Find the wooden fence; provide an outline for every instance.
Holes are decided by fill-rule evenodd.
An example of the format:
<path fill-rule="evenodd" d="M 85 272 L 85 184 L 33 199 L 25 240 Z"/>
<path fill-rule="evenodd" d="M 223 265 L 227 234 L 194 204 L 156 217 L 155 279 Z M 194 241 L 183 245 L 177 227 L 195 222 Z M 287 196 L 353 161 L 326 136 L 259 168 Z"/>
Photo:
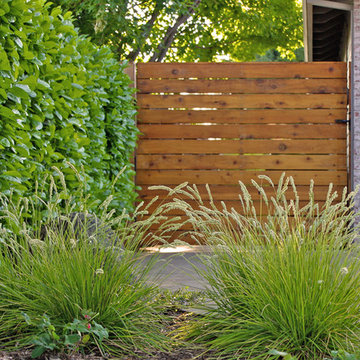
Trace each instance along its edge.
<path fill-rule="evenodd" d="M 142 133 L 136 153 L 136 184 L 141 187 L 140 197 L 146 201 L 158 193 L 148 190 L 147 186 L 160 184 L 174 186 L 186 181 L 199 185 L 200 192 L 206 194 L 204 184 L 209 184 L 216 204 L 225 201 L 229 207 L 240 208 L 238 180 L 248 185 L 261 174 L 266 174 L 276 183 L 283 172 L 294 177 L 302 201 L 307 201 L 310 180 L 314 179 L 316 186 L 316 200 L 321 203 L 325 200 L 328 186 L 331 181 L 340 192 L 347 183 L 347 125 L 338 120 L 347 120 L 347 76 L 346 63 L 141 63 L 137 67 L 137 87 L 139 91 L 137 98 L 139 108 L 138 127 Z M 255 188 L 250 186 L 250 191 L 255 200 L 260 198 Z"/>

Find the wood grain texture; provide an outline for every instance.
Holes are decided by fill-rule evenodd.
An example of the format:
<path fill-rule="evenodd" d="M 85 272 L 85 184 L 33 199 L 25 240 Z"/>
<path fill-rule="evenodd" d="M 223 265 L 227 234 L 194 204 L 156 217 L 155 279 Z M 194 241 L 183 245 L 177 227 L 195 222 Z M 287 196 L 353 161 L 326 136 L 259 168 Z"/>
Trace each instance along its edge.
<path fill-rule="evenodd" d="M 299 140 L 295 139 L 287 140 L 264 139 L 234 140 L 218 140 L 210 141 L 206 139 L 200 140 L 177 139 L 175 140 L 157 140 L 141 139 L 138 144 L 137 155 L 144 154 L 242 154 L 246 153 L 281 154 L 346 154 L 346 139 L 340 139 L 336 140 L 330 139 L 317 139 Z"/>
<path fill-rule="evenodd" d="M 336 192 L 341 193 L 347 184 L 347 125 L 335 121 L 347 119 L 347 88 L 345 63 L 320 63 L 154 63 L 138 64 L 138 126 L 141 133 L 137 150 L 136 167 L 136 184 L 142 188 L 139 193 L 141 199 L 148 203 L 156 194 L 160 197 L 158 203 L 168 200 L 164 190 L 149 191 L 148 185 L 168 185 L 174 187 L 185 182 L 197 185 L 203 200 L 209 205 L 210 196 L 206 189 L 206 183 L 210 186 L 216 206 L 221 207 L 221 200 L 241 212 L 241 204 L 238 198 L 240 180 L 245 183 L 254 201 L 257 214 L 264 215 L 264 208 L 258 190 L 250 183 L 254 179 L 264 185 L 268 196 L 274 196 L 274 190 L 263 180 L 256 179 L 258 175 L 268 175 L 276 185 L 284 170 L 287 176 L 293 176 L 301 202 L 304 206 L 308 200 L 309 183 L 313 179 L 315 183 L 315 200 L 322 204 L 326 200 L 329 183 L 334 183 Z M 180 237 L 191 244 L 197 242 L 184 231 L 175 231 L 170 238 L 170 242 Z M 291 191 L 287 193 L 287 199 L 294 199 L 296 195 Z M 170 214 L 184 216 L 179 210 L 172 210 Z M 155 225 L 151 227 L 155 232 L 160 225 Z M 182 228 L 188 230 L 192 227 L 187 224 Z"/>
<path fill-rule="evenodd" d="M 223 185 L 209 185 L 212 198 L 216 200 L 233 200 L 238 198 L 241 193 L 240 185 L 236 184 L 231 186 Z M 151 186 L 145 186 L 138 192 L 141 200 L 149 200 L 158 195 L 160 199 L 171 198 L 173 197 L 169 196 L 169 191 L 156 189 L 151 189 Z M 329 190 L 329 186 L 316 186 L 314 189 L 314 199 L 324 201 L 326 198 Z M 298 196 L 303 200 L 309 199 L 309 186 L 297 186 L 296 188 Z M 209 200 L 210 196 L 205 185 L 197 185 L 198 192 L 203 200 Z M 261 197 L 257 189 L 252 185 L 248 185 L 247 189 L 250 195 L 253 200 L 259 200 Z M 276 191 L 272 187 L 262 185 L 268 198 L 276 196 Z M 345 186 L 336 186 L 332 189 L 338 193 L 338 200 L 341 196 Z M 290 187 L 285 195 L 288 200 L 295 198 L 295 194 Z M 185 199 L 187 198 L 183 195 L 179 194 L 175 196 Z M 175 188 L 177 185 L 169 185 L 169 188 Z"/>
<path fill-rule="evenodd" d="M 185 231 L 190 232 L 195 230 L 193 224 L 189 223 L 191 222 L 186 222 L 187 218 L 186 216 L 176 215 L 170 215 L 167 220 L 161 220 L 158 224 L 154 224 L 149 228 L 152 230 L 156 230 L 162 227 L 164 228 L 170 222 L 172 222 L 178 224 L 178 231 Z M 258 218 L 258 219 L 262 224 L 266 223 L 266 216 L 261 216 L 261 214 L 257 214 Z M 229 221 L 232 225 L 234 229 L 238 229 L 239 225 L 236 221 L 232 220 Z M 289 223 L 292 225 L 296 223 L 296 222 L 293 216 L 289 218 Z M 322 203 L 320 203 L 319 206 L 322 206 Z"/>
<path fill-rule="evenodd" d="M 271 138 L 276 139 L 282 138 L 293 139 L 322 139 L 326 138 L 339 139 L 345 139 L 347 135 L 347 128 L 345 124 L 334 124 L 330 125 L 324 124 L 306 124 L 267 125 L 258 125 L 247 124 L 243 125 L 150 125 L 139 125 L 138 127 L 142 134 L 143 138 L 154 139 L 206 139 L 210 138 L 217 139 L 267 139 Z"/>
<path fill-rule="evenodd" d="M 345 156 L 341 155 L 137 155 L 137 169 L 149 169 L 147 170 L 158 169 L 171 170 L 176 169 L 199 170 L 226 169 L 262 169 L 273 170 L 271 169 L 284 170 L 292 169 L 299 170 L 325 170 L 329 169 L 336 170 L 346 170 L 347 165 Z"/>
<path fill-rule="evenodd" d="M 186 222 L 186 216 L 176 215 L 171 215 L 173 216 L 169 216 L 169 220 L 163 220 L 158 224 L 154 224 L 149 228 L 154 231 L 155 231 L 162 227 L 167 226 L 165 225 L 166 221 L 172 221 L 170 220 L 171 218 L 174 223 L 179 223 L 178 231 L 175 232 L 179 235 L 179 231 L 181 231 L 188 232 L 187 236 L 191 235 L 189 234 L 195 230 L 193 224 Z M 266 216 L 262 216 L 259 214 L 257 214 L 258 220 L 263 224 L 267 222 L 266 220 Z M 239 229 L 239 224 L 234 221 L 230 221 L 234 229 L 234 230 Z M 289 221 L 288 221 L 291 226 L 295 224 L 296 224 L 296 219 L 295 221 L 294 217 L 289 217 Z"/>
<path fill-rule="evenodd" d="M 342 119 L 346 119 L 347 111 L 344 107 L 344 109 L 283 109 L 239 110 L 226 109 L 210 110 L 177 110 L 139 109 L 138 116 L 138 123 L 141 124 L 151 123 L 155 124 L 198 123 L 217 123 L 215 124 L 230 123 L 244 124 L 249 123 L 262 123 L 260 124 L 272 123 L 335 123 L 335 120 Z"/>
<path fill-rule="evenodd" d="M 317 94 L 346 93 L 346 83 L 341 79 L 322 79 L 321 83 L 318 79 L 243 79 L 211 80 L 202 79 L 192 80 L 186 80 L 170 79 L 158 80 L 140 79 L 137 85 L 140 93 L 219 93 L 243 93 L 247 94 L 254 93 L 269 94 L 280 93 L 285 94 L 310 93 Z"/>
<path fill-rule="evenodd" d="M 233 209 L 237 212 L 242 215 L 252 215 L 252 206 L 255 210 L 257 215 L 267 216 L 274 213 L 275 208 L 272 202 L 269 202 L 267 206 L 264 201 L 254 201 L 248 208 L 245 203 L 238 199 L 239 200 L 225 200 L 227 201 L 215 200 L 211 202 L 204 200 L 201 203 L 196 201 L 190 200 L 185 201 L 192 209 L 197 210 L 205 210 L 201 207 L 204 207 L 210 210 L 221 211 L 230 211 Z M 174 202 L 166 213 L 167 216 L 185 216 L 186 214 L 182 206 L 177 206 Z M 160 204 L 162 202 L 158 201 L 151 204 L 148 208 L 149 212 L 153 212 Z M 299 201 L 299 206 L 301 208 L 308 204 L 308 201 Z M 324 205 L 325 201 L 317 201 L 317 202 L 321 208 Z M 145 200 L 145 206 L 147 205 L 148 201 Z M 294 215 L 293 210 L 289 215 Z"/>
<path fill-rule="evenodd" d="M 293 63 L 259 63 L 180 63 L 137 63 L 137 75 L 138 79 L 151 78 L 239 78 L 318 78 L 346 78 L 346 63 L 333 62 Z"/>
<path fill-rule="evenodd" d="M 200 237 L 195 239 L 193 235 L 189 234 L 189 232 L 187 231 L 183 231 L 179 230 L 181 231 L 174 231 L 170 233 L 169 237 L 166 237 L 164 240 L 170 243 L 177 241 L 181 241 L 186 243 L 190 245 L 198 245 L 205 244 L 205 239 L 200 239 Z M 150 244 L 154 246 L 159 245 L 164 245 L 164 243 L 165 242 L 154 239 Z M 155 228 L 154 231 L 155 233 Z"/>
<path fill-rule="evenodd" d="M 138 170 L 136 174 L 136 182 L 139 186 L 151 184 L 181 184 L 185 182 L 192 184 L 209 184 L 232 185 L 236 185 L 240 179 L 247 185 L 251 184 L 251 179 L 256 179 L 258 175 L 266 175 L 270 177 L 276 185 L 283 172 L 278 170 L 266 171 L 253 171 L 231 170 L 149 170 Z M 297 185 L 309 185 L 312 178 L 316 185 L 323 185 L 328 186 L 331 182 L 335 185 L 347 185 L 347 171 L 293 171 L 286 171 L 286 176 L 293 176 L 294 180 Z"/>
<path fill-rule="evenodd" d="M 217 108 L 242 109 L 246 108 L 255 109 L 301 109 L 308 108 L 319 109 L 323 108 L 336 109 L 346 108 L 347 104 L 347 96 L 344 94 L 268 94 L 265 96 L 262 94 L 244 94 L 222 95 L 161 95 L 139 94 L 137 98 L 137 103 L 140 108 L 153 108 L 157 109 L 166 108 L 183 108 L 187 109 L 200 108 Z"/>

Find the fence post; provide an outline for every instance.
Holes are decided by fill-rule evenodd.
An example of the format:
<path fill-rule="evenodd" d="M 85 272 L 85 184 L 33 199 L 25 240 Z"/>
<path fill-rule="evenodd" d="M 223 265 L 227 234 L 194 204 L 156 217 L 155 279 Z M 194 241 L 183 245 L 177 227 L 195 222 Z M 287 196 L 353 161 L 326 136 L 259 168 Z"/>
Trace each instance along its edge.
<path fill-rule="evenodd" d="M 124 69 L 124 73 L 127 74 L 132 82 L 129 87 L 136 89 L 136 65 L 134 62 L 130 62 L 126 68 Z M 130 159 L 130 161 L 133 165 L 135 173 L 133 180 L 133 181 L 136 186 L 136 147 Z M 133 95 L 133 96 L 136 102 L 137 95 L 136 90 Z M 135 117 L 135 125 L 137 125 L 137 117 Z M 135 203 L 134 206 L 136 205 Z"/>
<path fill-rule="evenodd" d="M 354 0 L 354 7 L 352 13 L 352 66 L 351 93 L 352 97 L 351 106 L 351 145 L 351 164 L 350 168 L 351 174 L 351 180 L 352 189 L 355 189 L 360 183 L 360 60 L 360 31 L 359 27 L 360 21 L 360 0 Z M 360 194 L 357 194 L 355 201 L 355 212 L 360 211 Z M 360 219 L 356 220 L 360 221 Z"/>
<path fill-rule="evenodd" d="M 129 66 L 125 68 L 124 71 L 130 78 L 132 81 L 132 85 L 130 85 L 131 87 L 136 88 L 136 64 L 132 62 L 127 65 Z"/>

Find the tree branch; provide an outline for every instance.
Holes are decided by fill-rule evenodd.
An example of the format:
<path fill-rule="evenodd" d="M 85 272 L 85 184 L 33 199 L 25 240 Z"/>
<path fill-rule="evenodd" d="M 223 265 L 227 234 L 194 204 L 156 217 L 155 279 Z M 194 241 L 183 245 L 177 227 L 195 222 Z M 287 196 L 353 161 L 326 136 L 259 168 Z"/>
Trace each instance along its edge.
<path fill-rule="evenodd" d="M 150 33 L 155 23 L 155 22 L 159 15 L 161 10 L 161 6 L 156 5 L 156 6 L 153 13 L 152 13 L 151 17 L 148 22 L 144 25 L 144 30 L 142 34 L 141 33 L 142 44 L 144 43 L 149 36 Z M 141 46 L 140 44 L 127 56 L 128 60 L 132 62 L 135 61 L 141 50 Z"/>
<path fill-rule="evenodd" d="M 150 62 L 154 61 L 161 62 L 165 56 L 174 39 L 179 27 L 188 20 L 188 18 L 195 12 L 196 6 L 197 8 L 202 0 L 194 0 L 194 4 L 189 8 L 186 14 L 183 14 L 178 17 L 174 25 L 169 27 L 162 42 L 159 45 L 157 49 L 154 53 L 150 59 Z"/>

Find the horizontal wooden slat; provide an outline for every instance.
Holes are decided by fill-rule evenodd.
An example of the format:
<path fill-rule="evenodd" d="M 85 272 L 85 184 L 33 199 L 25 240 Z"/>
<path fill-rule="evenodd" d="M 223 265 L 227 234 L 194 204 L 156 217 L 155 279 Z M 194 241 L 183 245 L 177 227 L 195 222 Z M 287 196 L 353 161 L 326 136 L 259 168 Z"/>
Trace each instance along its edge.
<path fill-rule="evenodd" d="M 299 140 L 295 139 L 289 140 L 259 140 L 255 139 L 243 140 L 186 140 L 179 139 L 175 140 L 153 140 L 143 139 L 138 143 L 137 154 L 216 154 L 236 154 L 253 153 L 292 154 L 296 153 L 321 154 L 346 154 L 346 139 L 337 140 L 321 139 Z"/>
<path fill-rule="evenodd" d="M 177 215 L 169 216 L 167 220 L 162 220 L 156 224 L 152 224 L 150 228 L 151 230 L 155 231 L 159 229 L 163 229 L 168 226 L 169 222 L 173 222 L 174 224 L 178 224 L 175 231 L 178 233 L 179 230 L 188 231 L 194 231 L 194 227 L 193 224 L 185 220 L 189 219 L 185 216 Z M 262 214 L 264 215 L 257 214 L 258 221 L 263 224 L 267 222 L 267 214 Z M 239 229 L 240 224 L 232 219 L 229 220 L 232 225 L 234 230 Z M 289 216 L 288 221 L 290 225 L 294 225 L 296 222 L 294 216 Z M 319 204 L 320 210 L 323 204 Z M 207 228 L 211 228 L 210 226 Z"/>
<path fill-rule="evenodd" d="M 138 170 L 136 174 L 136 183 L 140 186 L 150 184 L 180 184 L 186 182 L 200 184 L 219 184 L 226 185 L 237 184 L 240 179 L 246 184 L 250 184 L 252 179 L 257 179 L 257 175 L 267 175 L 276 183 L 283 172 L 274 170 L 272 171 L 252 171 L 230 170 L 200 170 L 196 171 L 192 170 Z M 309 185 L 311 179 L 313 179 L 316 185 L 328 185 L 332 183 L 335 185 L 347 185 L 347 171 L 287 171 L 285 175 L 293 177 L 297 185 Z"/>
<path fill-rule="evenodd" d="M 252 210 L 246 208 L 246 203 L 242 204 L 241 200 L 228 200 L 224 201 L 216 200 L 210 203 L 210 201 L 204 201 L 201 203 L 196 201 L 190 200 L 186 200 L 186 203 L 191 206 L 192 209 L 197 210 L 205 210 L 201 208 L 204 207 L 207 209 L 216 209 L 220 211 L 224 210 L 223 204 L 226 207 L 227 211 L 231 211 L 233 209 L 237 212 L 242 215 L 247 214 L 252 215 Z M 265 216 L 274 213 L 275 207 L 271 201 L 268 205 L 263 201 L 253 201 L 252 205 L 255 210 L 257 215 Z M 185 216 L 186 214 L 182 207 L 176 206 L 175 203 L 170 205 L 169 209 L 166 212 L 166 216 Z M 151 204 L 148 208 L 149 212 L 154 211 L 161 204 L 160 200 Z M 300 208 L 301 208 L 308 204 L 308 201 L 301 201 L 300 199 L 299 204 Z M 320 208 L 324 205 L 324 201 L 317 201 Z M 146 200 L 144 206 L 146 206 L 147 202 Z M 293 212 L 290 212 L 290 215 L 293 215 Z"/>
<path fill-rule="evenodd" d="M 186 216 L 176 215 L 171 215 L 173 216 L 169 216 L 167 220 L 162 220 L 158 223 L 157 224 L 153 224 L 150 228 L 152 230 L 163 229 L 168 226 L 169 222 L 173 222 L 174 224 L 178 224 L 176 228 L 178 232 L 180 230 L 187 231 L 194 231 L 194 227 L 192 223 L 189 222 L 187 217 Z M 258 220 L 262 223 L 266 223 L 267 221 L 267 214 L 263 214 L 263 216 L 257 214 Z M 237 222 L 232 219 L 230 219 L 230 223 L 231 223 L 234 229 L 234 230 L 239 229 L 239 222 Z M 294 216 L 289 216 L 288 220 L 291 225 L 295 224 L 296 220 L 295 220 Z M 321 209 L 322 204 L 319 204 L 319 205 Z"/>
<path fill-rule="evenodd" d="M 324 124 L 302 125 L 304 124 L 282 125 L 256 125 L 247 124 L 243 125 L 152 125 L 139 125 L 138 127 L 144 137 L 148 138 L 167 139 L 185 138 L 192 139 L 205 139 L 209 138 L 226 139 L 233 139 L 237 138 L 242 139 L 249 139 L 292 138 L 296 139 L 313 138 L 330 138 L 337 139 L 346 138 L 347 134 L 347 128 L 345 124 L 336 124 L 330 125 Z"/>
<path fill-rule="evenodd" d="M 230 108 L 234 109 L 238 108 L 263 109 L 292 109 L 315 108 L 313 109 L 326 108 L 334 109 L 341 108 L 346 108 L 347 104 L 347 96 L 344 94 L 268 94 L 265 96 L 262 94 L 244 94 L 222 95 L 159 95 L 139 94 L 137 98 L 137 103 L 140 108 L 154 108 L 158 109 L 165 108 Z"/>
<path fill-rule="evenodd" d="M 200 236 L 199 239 L 194 240 L 193 236 L 190 235 L 188 231 L 183 231 L 179 230 L 181 231 L 174 231 L 170 233 L 170 237 L 166 239 L 166 242 L 171 243 L 173 243 L 175 240 L 184 242 L 189 245 L 198 245 L 205 244 L 205 240 L 203 238 L 200 242 Z M 151 244 L 154 245 L 164 245 L 164 243 L 160 241 L 155 241 Z"/>
<path fill-rule="evenodd" d="M 136 159 L 137 169 L 169 169 L 167 170 L 178 169 L 203 170 L 210 169 L 277 169 L 282 170 L 293 169 L 300 170 L 304 169 L 309 170 L 324 170 L 329 169 L 346 170 L 346 157 L 342 155 L 138 155 Z"/>
<path fill-rule="evenodd" d="M 171 79 L 161 80 L 154 80 L 142 79 L 137 82 L 137 87 L 141 93 L 178 93 L 182 92 L 189 93 L 259 93 L 267 94 L 272 93 L 281 93 L 285 94 L 296 93 L 317 93 L 321 94 L 328 93 L 346 93 L 347 89 L 345 79 L 322 79 L 321 82 L 317 79 L 249 79 L 207 80 L 203 79 L 195 80 L 175 80 Z"/>
<path fill-rule="evenodd" d="M 148 78 L 240 78 L 346 78 L 346 63 L 333 62 L 295 63 L 274 62 L 272 63 L 158 63 L 156 62 L 152 63 L 137 63 L 137 79 Z"/>
<path fill-rule="evenodd" d="M 173 216 L 169 216 L 169 219 L 174 219 L 174 223 L 181 224 L 181 227 L 180 224 L 177 228 L 176 234 L 180 232 L 178 231 L 194 231 L 194 226 L 190 223 L 185 220 L 188 219 L 184 216 L 175 215 Z M 167 226 L 166 224 L 166 220 L 162 220 L 159 224 L 152 224 L 149 228 L 153 231 L 155 231 L 162 228 L 162 229 Z M 234 221 L 231 221 L 231 222 L 236 230 L 236 225 Z M 176 218 L 180 218 L 181 219 L 176 219 Z"/>
<path fill-rule="evenodd" d="M 241 189 L 239 185 L 228 186 L 224 185 L 209 185 L 212 198 L 216 200 L 233 200 L 238 198 L 239 194 L 241 194 Z M 138 193 L 141 200 L 152 199 L 157 196 L 162 199 L 177 197 L 185 199 L 186 197 L 180 193 L 169 197 L 169 192 L 165 190 L 153 190 L 148 188 L 148 186 L 144 186 Z M 314 186 L 314 200 L 326 200 L 329 188 L 328 186 Z M 296 188 L 297 194 L 302 200 L 309 199 L 309 186 L 297 186 Z M 253 200 L 259 200 L 261 196 L 257 189 L 253 185 L 248 185 L 247 189 L 250 195 Z M 210 196 L 205 186 L 203 185 L 198 185 L 197 188 L 200 195 L 203 200 L 209 200 Z M 276 190 L 269 186 L 263 186 L 264 189 L 268 197 L 276 197 Z M 288 200 L 295 198 L 295 194 L 290 186 L 285 195 Z M 334 186 L 332 190 L 338 192 L 338 198 L 341 197 L 344 186 Z M 175 189 L 176 185 L 170 186 L 168 186 Z"/>
<path fill-rule="evenodd" d="M 173 224 L 182 224 L 182 226 L 178 225 L 179 227 L 176 229 L 180 230 L 184 230 L 188 231 L 190 230 L 194 230 L 194 228 L 192 224 L 186 221 L 188 218 L 186 216 L 172 215 L 174 216 L 169 216 L 167 220 L 162 220 L 158 222 L 160 223 L 153 223 L 150 227 L 151 230 L 163 229 L 168 226 L 170 222 L 173 222 Z"/>
<path fill-rule="evenodd" d="M 346 119 L 347 112 L 346 109 L 313 109 L 309 110 L 299 109 L 294 110 L 284 109 L 279 110 L 275 109 L 255 110 L 231 110 L 227 109 L 217 110 L 171 110 L 139 109 L 138 116 L 138 123 L 199 123 L 240 123 L 244 124 L 249 123 L 260 123 L 264 124 L 269 123 L 335 123 L 335 120 L 342 119 Z"/>

